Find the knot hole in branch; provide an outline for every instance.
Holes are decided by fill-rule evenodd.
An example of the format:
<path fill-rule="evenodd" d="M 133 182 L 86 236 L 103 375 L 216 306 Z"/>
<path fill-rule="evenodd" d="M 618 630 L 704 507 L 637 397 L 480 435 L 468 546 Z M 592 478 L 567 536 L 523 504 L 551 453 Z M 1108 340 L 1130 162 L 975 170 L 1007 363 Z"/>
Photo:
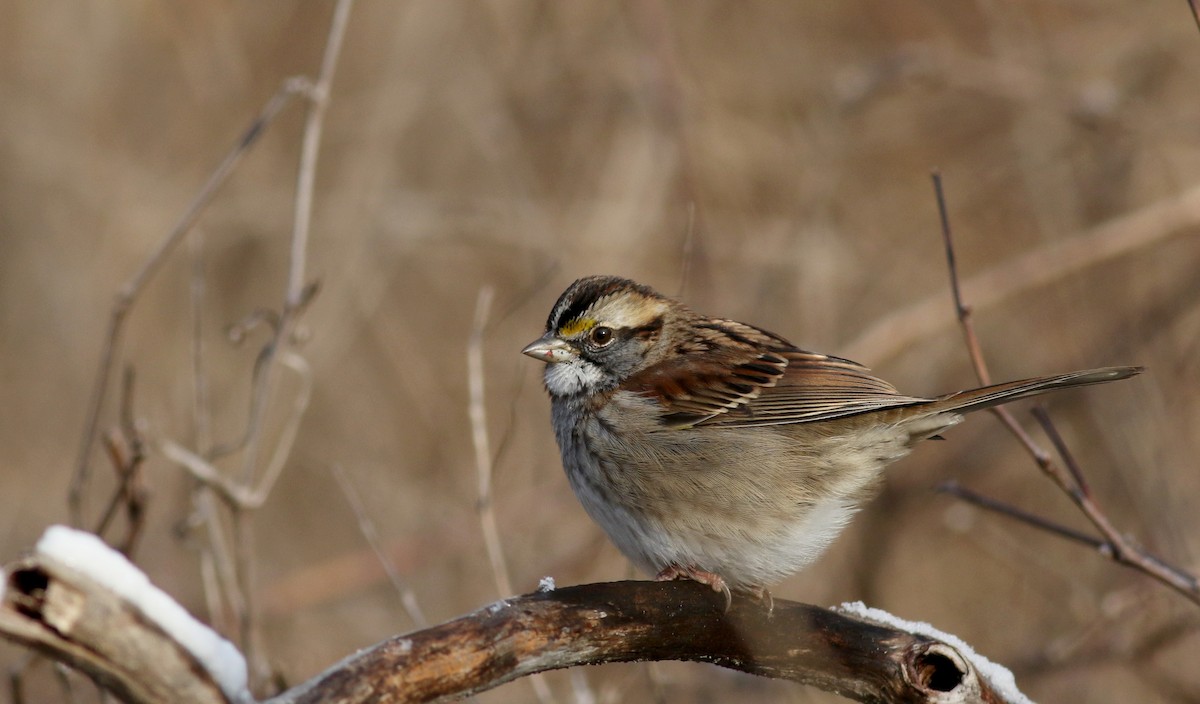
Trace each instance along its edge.
<path fill-rule="evenodd" d="M 11 572 L 8 577 L 8 592 L 4 598 L 10 601 L 18 612 L 27 617 L 38 619 L 44 603 L 46 590 L 49 584 L 49 577 L 45 572 L 39 569 L 22 568 Z"/>
<path fill-rule="evenodd" d="M 916 654 L 913 660 L 913 667 L 914 683 L 928 691 L 945 692 L 952 692 L 961 685 L 966 675 L 966 671 L 959 659 L 939 646 L 935 645 L 928 649 Z"/>

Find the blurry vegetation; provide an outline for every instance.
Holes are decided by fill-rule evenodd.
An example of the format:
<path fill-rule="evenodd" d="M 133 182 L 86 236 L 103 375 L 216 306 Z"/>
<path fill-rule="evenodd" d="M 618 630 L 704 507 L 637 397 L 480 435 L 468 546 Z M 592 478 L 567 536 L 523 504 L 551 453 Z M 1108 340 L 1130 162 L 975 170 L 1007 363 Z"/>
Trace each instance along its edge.
<path fill-rule="evenodd" d="M 536 364 L 517 352 L 539 333 L 556 294 L 578 275 L 622 273 L 683 297 L 700 310 L 757 323 L 814 350 L 855 355 L 908 393 L 942 392 L 974 384 L 950 303 L 928 170 L 943 170 L 968 299 L 987 298 L 971 279 L 1022 256 L 1051 257 L 1056 244 L 1159 207 L 1176 209 L 1116 256 L 1064 266 L 1049 282 L 1007 281 L 1014 291 L 976 310 L 975 322 L 998 379 L 1112 364 L 1146 364 L 1150 372 L 1130 382 L 1055 397 L 1049 405 L 1115 522 L 1163 555 L 1195 569 L 1200 523 L 1196 428 L 1200 427 L 1200 150 L 1200 36 L 1183 3 L 1125 1 L 736 3 L 362 1 L 356 6 L 325 123 L 308 272 L 322 287 L 300 322 L 315 389 L 283 478 L 253 520 L 266 652 L 285 680 L 306 678 L 353 650 L 413 627 L 329 468 L 339 464 L 429 619 L 440 621 L 498 599 L 476 512 L 477 480 L 468 419 L 467 345 L 480 286 L 496 289 L 482 344 L 495 514 L 515 591 L 531 591 L 545 574 L 564 584 L 626 577 L 629 568 L 580 509 L 563 479 Z M 316 73 L 328 26 L 330 3 L 7 3 L 0 31 L 0 556 L 9 561 L 50 523 L 66 521 L 66 495 L 113 294 L 160 240 L 231 144 L 287 76 Z M 959 635 L 991 659 L 1012 666 L 1023 690 L 1039 701 L 1195 701 L 1199 613 L 1176 595 L 1083 549 L 932 493 L 947 478 L 1080 527 L 1084 525 L 996 423 L 979 416 L 892 469 L 885 490 L 817 565 L 773 591 L 819 605 L 857 599 Z M 228 326 L 282 300 L 302 110 L 292 108 L 274 125 L 199 222 L 206 292 L 202 323 L 213 439 L 228 443 L 245 426 L 259 330 L 235 347 L 224 336 Z M 189 300 L 193 262 L 182 248 L 136 302 L 120 355 L 138 373 L 133 411 L 148 438 L 146 526 L 135 557 L 156 582 L 198 614 L 207 615 L 195 539 L 179 539 L 190 480 L 154 448 L 160 438 L 195 443 Z M 693 664 L 591 668 L 581 673 L 599 701 L 833 701 L 820 693 Z M 945 298 L 944 316 L 915 342 L 862 345 L 874 324 L 932 298 Z M 98 451 L 92 513 L 117 481 Z M 529 701 L 530 685 L 519 682 L 480 697 L 483 702 Z M 54 682 L 44 669 L 30 682 L 32 702 L 54 700 Z M 582 678 L 554 672 L 546 682 L 562 702 Z M 114 393 L 100 427 L 121 423 Z M 2 662 L 19 665 L 22 653 L 0 645 Z"/>

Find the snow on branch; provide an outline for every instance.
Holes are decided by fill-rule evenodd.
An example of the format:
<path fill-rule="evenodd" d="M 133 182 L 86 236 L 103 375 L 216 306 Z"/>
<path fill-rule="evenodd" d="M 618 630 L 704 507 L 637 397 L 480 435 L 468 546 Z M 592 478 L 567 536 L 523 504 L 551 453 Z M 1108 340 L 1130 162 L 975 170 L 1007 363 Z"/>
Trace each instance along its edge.
<path fill-rule="evenodd" d="M 246 688 L 246 663 L 237 648 L 198 621 L 168 595 L 150 583 L 144 573 L 94 535 L 62 526 L 51 526 L 38 543 L 33 556 L 6 569 L 6 587 L 0 607 L 0 635 L 80 669 L 127 702 L 208 702 L 240 704 L 254 701 Z"/>
<path fill-rule="evenodd" d="M 986 702 L 1027 704 L 1007 670 L 978 657 L 968 645 L 925 624 L 907 623 L 878 610 L 850 604 L 832 610 L 775 598 L 772 607 L 738 594 L 726 612 L 724 597 L 695 582 L 615 582 L 556 588 L 546 579 L 537 592 L 500 601 L 447 623 L 390 639 L 351 656 L 310 680 L 263 704 L 355 703 L 372 701 L 421 702 L 483 691 L 534 673 L 589 664 L 658 660 L 698 661 L 818 687 L 863 702 Z M 126 702 L 203 702 L 244 704 L 253 701 L 244 688 L 244 663 L 234 647 L 191 617 L 125 559 L 88 534 L 57 527 L 49 530 L 33 556 L 7 568 L 5 589 L 0 599 L 0 635 L 82 670 Z"/>
<path fill-rule="evenodd" d="M 864 702 L 1028 702 L 1012 685 L 1008 671 L 989 663 L 986 670 L 948 641 L 873 621 L 886 612 L 871 610 L 870 619 L 777 598 L 771 610 L 757 600 L 736 594 L 727 612 L 723 596 L 696 582 L 628 582 L 592 584 L 542 591 L 497 602 L 475 612 L 435 627 L 393 638 L 345 660 L 308 682 L 271 700 L 271 704 L 356 703 L 380 696 L 396 702 L 426 702 L 450 695 L 476 693 L 532 673 L 587 664 L 657 660 L 703 661 L 767 677 L 792 680 Z M 997 688 L 987 677 L 998 674 L 1006 680 Z M 370 681 L 369 696 L 363 697 L 363 681 Z"/>

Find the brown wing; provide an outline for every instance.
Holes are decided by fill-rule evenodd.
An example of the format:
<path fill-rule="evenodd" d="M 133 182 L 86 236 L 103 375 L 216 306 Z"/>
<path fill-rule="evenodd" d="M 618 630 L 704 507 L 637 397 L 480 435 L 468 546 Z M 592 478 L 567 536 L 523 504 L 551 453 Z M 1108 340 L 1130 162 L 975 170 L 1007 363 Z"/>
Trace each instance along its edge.
<path fill-rule="evenodd" d="M 804 423 L 926 401 L 900 395 L 893 386 L 871 374 L 867 368 L 849 360 L 802 351 L 775 334 L 734 321 L 713 319 L 696 325 L 697 339 L 676 350 L 677 355 L 643 371 L 628 380 L 625 387 L 654 397 L 667 408 L 664 422 L 672 427 L 709 426 L 732 427 Z"/>

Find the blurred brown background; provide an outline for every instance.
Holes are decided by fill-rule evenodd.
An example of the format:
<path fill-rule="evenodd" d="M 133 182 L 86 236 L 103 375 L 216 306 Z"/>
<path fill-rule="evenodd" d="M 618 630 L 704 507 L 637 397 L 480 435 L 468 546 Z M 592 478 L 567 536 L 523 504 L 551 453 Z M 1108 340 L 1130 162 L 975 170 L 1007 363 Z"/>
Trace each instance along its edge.
<path fill-rule="evenodd" d="M 430 619 L 443 621 L 499 598 L 481 539 L 467 409 L 466 348 L 480 287 L 497 292 L 483 342 L 497 519 L 517 592 L 552 574 L 560 585 L 626 577 L 629 568 L 578 506 L 561 474 L 537 364 L 517 352 L 539 334 L 554 297 L 578 275 L 619 272 L 684 297 L 698 309 L 759 324 L 812 349 L 854 356 L 914 395 L 946 391 L 974 384 L 950 304 L 929 169 L 942 168 L 968 298 L 979 301 L 976 323 L 997 379 L 1127 362 L 1150 367 L 1139 379 L 1055 397 L 1048 403 L 1115 523 L 1169 560 L 1197 568 L 1200 479 L 1196 466 L 1200 368 L 1200 37 L 1183 1 L 1130 1 L 742 3 L 395 2 L 363 0 L 355 6 L 330 104 L 318 175 L 309 274 L 322 288 L 301 322 L 315 390 L 284 473 L 265 506 L 252 516 L 267 655 L 289 683 L 311 676 L 351 651 L 413 627 L 369 550 L 329 467 L 342 466 Z M 0 557 L 11 561 L 50 524 L 67 520 L 66 495 L 113 297 L 175 221 L 217 162 L 286 76 L 317 72 L 332 5 L 312 2 L 109 3 L 0 1 Z M 892 469 L 886 488 L 820 562 L 773 593 L 822 605 L 857 599 L 956 634 L 1013 671 L 1037 701 L 1200 702 L 1198 609 L 1170 591 L 1085 549 L 934 493 L 948 479 L 1084 529 L 1086 524 L 990 417 L 979 416 Z M 216 440 L 231 441 L 246 424 L 252 364 L 264 333 L 233 347 L 222 335 L 228 325 L 282 300 L 302 110 L 294 105 L 256 147 L 201 220 L 207 381 Z M 188 478 L 153 447 L 162 438 L 194 443 L 189 247 L 182 246 L 136 302 L 119 355 L 137 370 L 136 413 L 149 440 L 147 526 L 135 557 L 153 579 L 199 615 L 206 614 L 195 542 L 174 532 L 189 510 Z M 833 701 L 819 692 L 699 665 L 607 666 L 547 679 L 558 702 Z M 932 311 L 910 337 L 877 327 L 911 310 Z M 521 681 L 479 697 L 482 702 L 530 702 L 534 690 Z M 97 450 L 92 515 L 112 488 L 112 471 Z M 30 676 L 32 702 L 59 696 L 44 668 Z M 283 383 L 268 414 L 276 429 L 296 389 Z M 1022 256 L 1051 274 L 1002 269 Z M 118 422 L 115 393 L 100 420 L 103 429 Z M 21 651 L 0 645 L 4 665 L 20 664 Z"/>

